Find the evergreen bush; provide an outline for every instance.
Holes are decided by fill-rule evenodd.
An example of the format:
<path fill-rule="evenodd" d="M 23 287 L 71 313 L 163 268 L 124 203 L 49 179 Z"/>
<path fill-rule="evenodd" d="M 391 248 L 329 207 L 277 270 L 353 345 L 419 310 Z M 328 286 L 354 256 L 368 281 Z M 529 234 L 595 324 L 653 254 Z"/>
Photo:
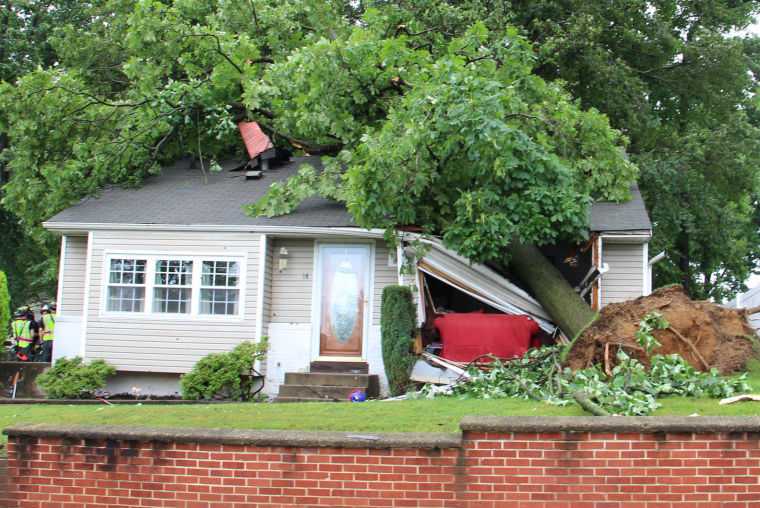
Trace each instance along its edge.
<path fill-rule="evenodd" d="M 229 353 L 213 353 L 209 354 L 197 362 L 191 371 L 181 376 L 180 383 L 183 393 L 182 398 L 192 400 L 213 400 L 226 399 L 248 401 L 255 394 L 254 388 L 258 380 L 254 366 L 256 361 L 263 358 L 268 346 L 268 341 L 265 336 L 259 343 L 255 344 L 249 341 L 245 341 L 239 344 Z"/>
<path fill-rule="evenodd" d="M 38 377 L 37 382 L 42 390 L 46 392 L 48 398 L 59 399 L 71 398 L 76 399 L 89 399 L 94 397 L 94 392 L 104 386 L 106 376 L 115 374 L 115 367 L 109 364 L 104 360 L 98 358 L 85 365 L 81 357 L 77 356 L 71 359 L 59 358 L 53 366 Z"/>
<path fill-rule="evenodd" d="M 10 308 L 10 297 L 7 285 L 7 279 L 4 272 L 0 270 L 0 328 L 3 338 L 8 334 L 9 330 L 11 313 Z"/>
<path fill-rule="evenodd" d="M 388 286 L 383 289 L 381 308 L 381 324 L 382 352 L 385 369 L 391 395 L 403 394 L 406 390 L 411 372 L 416 360 L 409 352 L 415 339 L 416 329 L 416 308 L 410 288 L 405 286 Z"/>

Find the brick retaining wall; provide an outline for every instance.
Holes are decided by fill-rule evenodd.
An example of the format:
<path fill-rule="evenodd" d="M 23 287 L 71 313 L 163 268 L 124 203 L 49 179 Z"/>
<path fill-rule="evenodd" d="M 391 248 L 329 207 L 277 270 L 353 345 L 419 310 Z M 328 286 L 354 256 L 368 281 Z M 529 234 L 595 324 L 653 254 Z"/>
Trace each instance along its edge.
<path fill-rule="evenodd" d="M 425 506 L 429 507 L 546 506 L 760 506 L 760 417 L 631 417 L 464 417 L 461 434 L 356 434 L 346 433 L 21 424 L 3 430 L 9 436 L 8 463 L 12 487 L 2 506 L 45 507 L 165 506 L 178 507 L 277 506 Z"/>

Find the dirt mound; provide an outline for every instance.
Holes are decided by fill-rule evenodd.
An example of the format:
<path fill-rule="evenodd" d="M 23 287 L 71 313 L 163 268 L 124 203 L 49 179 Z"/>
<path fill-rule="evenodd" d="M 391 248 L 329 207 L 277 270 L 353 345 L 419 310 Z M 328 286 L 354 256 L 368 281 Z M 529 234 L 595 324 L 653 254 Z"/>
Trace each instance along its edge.
<path fill-rule="evenodd" d="M 739 371 L 744 367 L 748 358 L 756 356 L 752 342 L 747 336 L 755 336 L 755 330 L 749 325 L 747 311 L 725 308 L 708 301 L 694 301 L 685 295 L 681 286 L 668 286 L 657 291 L 648 296 L 625 302 L 608 305 L 600 311 L 598 319 L 577 338 L 567 355 L 564 364 L 574 370 L 586 368 L 597 363 L 606 368 L 611 368 L 617 364 L 616 353 L 621 346 L 626 353 L 645 364 L 649 365 L 649 358 L 634 336 L 642 319 L 652 312 L 662 313 L 669 324 L 668 328 L 654 331 L 654 335 L 662 345 L 653 350 L 653 354 L 667 355 L 677 353 L 696 369 L 702 371 L 715 367 L 724 375 Z"/>

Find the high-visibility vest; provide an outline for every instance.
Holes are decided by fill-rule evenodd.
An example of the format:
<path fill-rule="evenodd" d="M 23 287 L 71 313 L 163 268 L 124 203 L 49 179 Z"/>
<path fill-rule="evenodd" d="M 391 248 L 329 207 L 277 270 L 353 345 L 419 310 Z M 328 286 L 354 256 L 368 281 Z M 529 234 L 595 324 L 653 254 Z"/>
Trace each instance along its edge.
<path fill-rule="evenodd" d="M 49 313 L 43 313 L 42 316 L 43 331 L 42 332 L 42 341 L 50 341 L 54 339 L 55 314 Z"/>
<path fill-rule="evenodd" d="M 14 345 L 24 348 L 29 346 L 33 341 L 31 331 L 31 322 L 25 319 L 16 319 L 11 323 Z"/>

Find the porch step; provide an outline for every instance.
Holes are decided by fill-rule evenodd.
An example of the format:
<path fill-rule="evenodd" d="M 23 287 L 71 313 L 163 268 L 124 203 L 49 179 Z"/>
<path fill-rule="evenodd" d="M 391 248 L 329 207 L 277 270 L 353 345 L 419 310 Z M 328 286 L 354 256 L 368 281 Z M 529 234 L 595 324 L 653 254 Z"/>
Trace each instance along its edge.
<path fill-rule="evenodd" d="M 281 385 L 279 393 L 273 402 L 341 401 L 347 401 L 349 394 L 355 390 L 363 391 L 367 398 L 379 396 L 379 381 L 377 375 L 361 374 L 340 374 L 291 372 L 285 374 L 285 383 Z"/>

